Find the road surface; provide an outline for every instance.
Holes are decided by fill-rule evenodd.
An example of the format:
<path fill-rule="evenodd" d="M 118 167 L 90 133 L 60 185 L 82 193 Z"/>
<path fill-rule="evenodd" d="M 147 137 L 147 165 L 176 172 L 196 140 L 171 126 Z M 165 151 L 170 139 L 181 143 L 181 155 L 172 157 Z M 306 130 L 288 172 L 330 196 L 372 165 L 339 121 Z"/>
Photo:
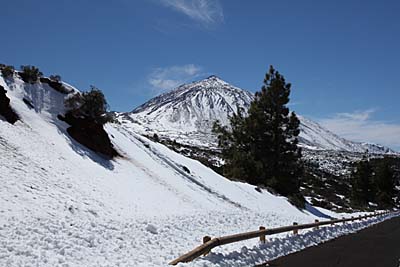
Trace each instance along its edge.
<path fill-rule="evenodd" d="M 355 267 L 361 266 L 364 267 L 400 267 L 400 217 L 396 217 L 362 230 L 356 233 L 340 237 L 317 246 L 311 247 L 304 250 L 272 261 L 258 266 L 285 267 Z"/>

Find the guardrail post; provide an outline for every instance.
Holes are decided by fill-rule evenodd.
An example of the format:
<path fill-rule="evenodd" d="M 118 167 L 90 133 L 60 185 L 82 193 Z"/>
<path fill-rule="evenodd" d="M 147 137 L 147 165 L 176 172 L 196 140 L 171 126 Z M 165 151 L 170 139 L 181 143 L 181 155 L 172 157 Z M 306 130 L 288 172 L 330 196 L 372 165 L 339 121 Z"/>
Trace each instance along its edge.
<path fill-rule="evenodd" d="M 334 224 L 334 220 L 336 219 L 332 218 L 331 219 L 332 223 L 331 221 L 331 226 L 335 225 Z"/>
<path fill-rule="evenodd" d="M 298 233 L 298 229 L 294 229 L 293 232 L 294 235 L 297 235 Z M 293 222 L 293 225 L 296 226 L 299 224 L 297 222 Z"/>
<path fill-rule="evenodd" d="M 317 225 L 313 228 L 316 230 L 320 229 L 319 228 L 319 226 Z M 315 219 L 315 223 L 319 223 L 319 220 L 317 219 Z"/>
<path fill-rule="evenodd" d="M 261 235 L 260 238 L 260 242 L 263 244 L 267 243 L 266 242 L 266 236 L 265 235 Z M 264 230 L 267 229 L 263 226 L 260 226 L 259 229 L 260 230 Z"/>
<path fill-rule="evenodd" d="M 342 216 L 342 220 L 345 220 L 344 216 L 343 218 Z M 345 221 L 343 221 L 343 225 L 345 225 Z"/>
<path fill-rule="evenodd" d="M 211 240 L 211 237 L 209 236 L 204 236 L 203 239 L 203 244 Z M 207 251 L 202 255 L 206 256 L 210 251 L 211 250 Z"/>

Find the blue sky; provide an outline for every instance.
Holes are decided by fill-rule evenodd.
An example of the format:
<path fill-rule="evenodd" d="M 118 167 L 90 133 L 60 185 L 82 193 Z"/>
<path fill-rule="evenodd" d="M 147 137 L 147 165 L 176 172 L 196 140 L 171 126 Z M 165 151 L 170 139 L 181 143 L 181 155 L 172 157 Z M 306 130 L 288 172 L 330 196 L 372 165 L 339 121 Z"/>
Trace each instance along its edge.
<path fill-rule="evenodd" d="M 46 74 L 60 74 L 64 80 L 83 90 L 93 84 L 103 90 L 113 110 L 128 111 L 155 95 L 181 83 L 196 80 L 214 74 L 235 85 L 254 92 L 259 89 L 268 66 L 272 64 L 293 84 L 291 106 L 297 113 L 315 119 L 335 132 L 347 138 L 358 141 L 369 141 L 389 145 L 400 151 L 400 90 L 399 86 L 400 58 L 400 1 L 381 1 L 359 0 L 318 1 L 220 0 L 117 0 L 113 1 L 97 0 L 76 1 L 66 0 L 21 0 L 2 2 L 2 32 L 0 40 L 0 62 L 17 66 L 24 64 L 35 64 Z"/>

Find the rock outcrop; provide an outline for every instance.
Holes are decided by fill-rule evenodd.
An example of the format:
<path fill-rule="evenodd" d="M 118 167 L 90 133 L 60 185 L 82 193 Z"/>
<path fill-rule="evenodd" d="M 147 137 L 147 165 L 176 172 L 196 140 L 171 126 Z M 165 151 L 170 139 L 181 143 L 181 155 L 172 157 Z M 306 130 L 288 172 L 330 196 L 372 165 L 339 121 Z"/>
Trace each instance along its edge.
<path fill-rule="evenodd" d="M 14 124 L 19 118 L 18 114 L 11 108 L 10 103 L 10 99 L 7 97 L 6 92 L 7 92 L 0 84 L 0 115 L 4 117 L 6 121 L 12 124 Z"/>
<path fill-rule="evenodd" d="M 104 129 L 102 124 L 97 123 L 93 119 L 81 117 L 76 117 L 68 113 L 64 116 L 59 115 L 58 118 L 62 120 L 71 125 L 67 130 L 68 134 L 78 142 L 83 145 L 95 152 L 106 156 L 110 158 L 116 157 L 120 155 L 114 148 L 108 135 Z"/>

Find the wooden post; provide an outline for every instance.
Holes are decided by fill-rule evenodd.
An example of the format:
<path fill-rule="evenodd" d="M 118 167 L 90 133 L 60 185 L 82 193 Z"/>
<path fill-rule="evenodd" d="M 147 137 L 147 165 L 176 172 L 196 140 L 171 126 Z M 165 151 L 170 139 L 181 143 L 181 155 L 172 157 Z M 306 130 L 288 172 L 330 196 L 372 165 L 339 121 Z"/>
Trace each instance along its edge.
<path fill-rule="evenodd" d="M 317 225 L 313 228 L 316 230 L 320 229 L 319 228 L 319 226 Z M 319 220 L 317 219 L 315 219 L 315 223 L 319 223 Z"/>
<path fill-rule="evenodd" d="M 211 237 L 209 236 L 204 236 L 203 239 L 203 244 L 211 240 Z M 205 256 L 211 251 L 207 251 L 203 254 Z"/>
<path fill-rule="evenodd" d="M 265 235 L 261 235 L 260 238 L 260 243 L 265 244 L 266 242 L 266 236 Z M 265 230 L 266 228 L 264 226 L 260 226 L 259 229 L 260 230 Z"/>
<path fill-rule="evenodd" d="M 293 232 L 294 235 L 297 235 L 298 233 L 298 229 L 294 229 Z M 296 222 L 294 222 L 293 225 L 296 226 L 299 224 Z"/>

